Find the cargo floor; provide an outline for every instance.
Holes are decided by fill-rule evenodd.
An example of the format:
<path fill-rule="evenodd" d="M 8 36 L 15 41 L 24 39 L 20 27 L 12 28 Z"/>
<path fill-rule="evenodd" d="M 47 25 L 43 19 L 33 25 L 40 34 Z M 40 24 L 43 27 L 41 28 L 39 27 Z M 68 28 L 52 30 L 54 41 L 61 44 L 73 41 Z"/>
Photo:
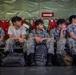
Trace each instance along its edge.
<path fill-rule="evenodd" d="M 50 67 L 0 67 L 0 75 L 76 75 L 76 67 L 70 67 L 72 66 L 64 67 L 60 67 L 52 66 Z"/>

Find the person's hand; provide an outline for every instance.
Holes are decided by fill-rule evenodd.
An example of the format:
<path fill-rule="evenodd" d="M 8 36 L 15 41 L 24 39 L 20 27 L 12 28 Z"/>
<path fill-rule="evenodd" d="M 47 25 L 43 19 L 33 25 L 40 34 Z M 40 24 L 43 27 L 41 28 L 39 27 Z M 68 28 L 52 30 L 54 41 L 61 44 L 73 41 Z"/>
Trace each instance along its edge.
<path fill-rule="evenodd" d="M 65 28 L 61 29 L 61 31 L 63 31 L 67 29 L 68 28 Z"/>
<path fill-rule="evenodd" d="M 42 43 L 44 40 L 44 38 L 41 38 L 39 42 Z"/>
<path fill-rule="evenodd" d="M 40 43 L 41 38 L 39 37 L 35 37 L 36 42 L 39 43 Z"/>
<path fill-rule="evenodd" d="M 19 38 L 19 42 L 22 43 L 24 42 L 24 39 L 23 38 Z"/>
<path fill-rule="evenodd" d="M 66 24 L 62 25 L 61 29 L 62 27 L 61 31 L 63 31 L 67 29 L 66 25 L 64 25 Z"/>
<path fill-rule="evenodd" d="M 55 37 L 51 37 L 51 39 L 54 43 L 55 42 L 57 41 L 53 38 Z"/>

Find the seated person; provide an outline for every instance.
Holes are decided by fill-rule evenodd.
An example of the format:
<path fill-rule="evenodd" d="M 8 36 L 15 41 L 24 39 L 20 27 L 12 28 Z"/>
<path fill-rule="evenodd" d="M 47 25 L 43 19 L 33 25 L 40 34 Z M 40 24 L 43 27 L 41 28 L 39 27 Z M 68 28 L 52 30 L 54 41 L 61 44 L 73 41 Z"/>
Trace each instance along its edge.
<path fill-rule="evenodd" d="M 31 65 L 35 65 L 35 60 L 34 59 L 35 55 L 34 57 L 35 52 L 34 48 L 35 50 L 35 45 L 36 43 L 39 44 L 43 42 L 45 39 L 46 43 L 45 43 L 48 49 L 48 60 L 47 58 L 48 65 L 52 65 L 52 60 L 51 60 L 54 54 L 53 45 L 52 41 L 48 34 L 44 29 L 43 26 L 44 28 L 44 24 L 42 20 L 40 19 L 36 20 L 35 23 L 36 29 L 32 30 L 30 34 L 29 35 L 28 43 L 27 50 L 28 48 L 27 53 L 27 54 L 29 58 Z"/>
<path fill-rule="evenodd" d="M 3 44 L 4 46 L 4 39 L 5 33 L 3 29 L 1 27 L 0 29 L 0 48 Z"/>
<path fill-rule="evenodd" d="M 61 56 L 66 54 L 67 53 L 63 50 L 65 49 L 66 39 L 65 40 L 66 32 L 66 21 L 63 19 L 59 19 L 57 22 L 57 28 L 52 29 L 50 32 L 50 36 L 52 40 L 54 43 L 55 44 L 57 44 L 57 52 L 56 50 L 57 57 L 57 61 L 58 65 L 64 65 L 64 64 L 61 58 L 63 57 Z M 53 46 L 53 48 L 54 48 L 54 47 Z"/>
<path fill-rule="evenodd" d="M 69 34 L 68 40 L 68 44 L 70 51 L 71 52 L 73 56 L 74 63 L 76 66 L 76 15 L 71 15 L 69 18 L 70 23 L 67 28 L 67 30 Z"/>
<path fill-rule="evenodd" d="M 22 45 L 24 54 L 26 50 L 26 43 L 25 36 L 26 34 L 25 27 L 21 26 L 21 21 L 22 19 L 20 17 L 16 16 L 11 19 L 13 25 L 10 26 L 8 30 L 9 39 L 7 39 L 5 49 L 4 51 L 7 52 L 13 52 L 13 49 L 16 44 L 18 44 Z"/>

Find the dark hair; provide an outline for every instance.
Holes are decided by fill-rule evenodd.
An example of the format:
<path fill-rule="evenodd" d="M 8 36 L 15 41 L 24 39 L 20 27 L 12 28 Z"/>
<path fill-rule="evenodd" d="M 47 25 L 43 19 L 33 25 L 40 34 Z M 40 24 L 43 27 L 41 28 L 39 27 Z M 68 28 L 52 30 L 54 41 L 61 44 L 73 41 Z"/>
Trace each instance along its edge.
<path fill-rule="evenodd" d="M 57 25 L 65 23 L 63 24 L 66 24 L 66 20 L 64 19 L 58 19 L 57 21 Z"/>
<path fill-rule="evenodd" d="M 35 21 L 35 26 L 38 26 L 40 24 L 44 24 L 42 19 L 39 19 Z"/>
<path fill-rule="evenodd" d="M 16 16 L 11 19 L 12 23 L 17 21 L 21 21 L 23 19 L 20 17 Z"/>
<path fill-rule="evenodd" d="M 69 18 L 69 22 L 72 23 L 72 19 L 75 19 L 76 17 L 76 15 L 71 15 Z"/>

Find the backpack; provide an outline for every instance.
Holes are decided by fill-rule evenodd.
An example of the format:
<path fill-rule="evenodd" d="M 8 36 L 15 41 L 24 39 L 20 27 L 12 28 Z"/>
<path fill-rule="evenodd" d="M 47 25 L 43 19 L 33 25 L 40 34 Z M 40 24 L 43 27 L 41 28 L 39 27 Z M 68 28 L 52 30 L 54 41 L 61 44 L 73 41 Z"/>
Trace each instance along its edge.
<path fill-rule="evenodd" d="M 10 67 L 8 66 L 13 67 L 11 66 L 15 67 L 18 67 L 26 65 L 25 64 L 24 55 L 21 53 L 10 53 L 2 60 L 2 64 L 3 66 L 7 66 Z"/>
<path fill-rule="evenodd" d="M 36 44 L 35 49 L 35 62 L 37 66 L 45 66 L 47 61 L 47 48 L 45 44 L 46 43 L 42 43 L 40 44 Z"/>

